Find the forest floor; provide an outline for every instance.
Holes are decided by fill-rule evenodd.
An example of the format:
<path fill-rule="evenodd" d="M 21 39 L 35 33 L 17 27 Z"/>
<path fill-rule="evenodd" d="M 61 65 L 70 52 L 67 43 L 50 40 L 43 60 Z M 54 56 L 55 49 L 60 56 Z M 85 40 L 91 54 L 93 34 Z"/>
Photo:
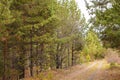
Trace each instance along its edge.
<path fill-rule="evenodd" d="M 120 67 L 112 67 L 111 69 L 109 62 L 108 64 L 106 60 L 95 60 L 97 61 L 86 63 L 81 65 L 77 65 L 67 69 L 54 70 L 50 71 L 50 73 L 48 77 L 49 78 L 39 79 L 41 78 L 37 79 L 39 78 L 29 79 L 30 80 L 120 80 Z M 46 74 L 49 72 L 44 73 Z"/>
<path fill-rule="evenodd" d="M 55 78 L 53 79 L 56 80 L 120 80 L 120 68 L 114 67 L 115 68 L 110 68 L 110 64 L 106 63 L 108 62 L 104 60 L 99 60 L 97 61 L 91 62 L 87 64 L 79 65 L 77 65 L 67 70 L 65 70 L 62 72 L 57 74 Z"/>

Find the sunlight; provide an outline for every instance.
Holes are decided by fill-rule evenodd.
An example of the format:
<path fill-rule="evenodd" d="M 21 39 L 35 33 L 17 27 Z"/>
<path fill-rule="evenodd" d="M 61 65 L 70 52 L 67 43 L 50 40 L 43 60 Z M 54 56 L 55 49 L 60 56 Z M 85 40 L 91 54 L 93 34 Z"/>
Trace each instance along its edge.
<path fill-rule="evenodd" d="M 76 0 L 77 3 L 79 8 L 80 8 L 80 9 L 82 13 L 83 15 L 84 13 L 84 15 L 87 21 L 88 20 L 90 19 L 90 15 L 88 13 L 84 0 Z M 88 3 L 90 3 L 90 0 L 87 0 Z"/>

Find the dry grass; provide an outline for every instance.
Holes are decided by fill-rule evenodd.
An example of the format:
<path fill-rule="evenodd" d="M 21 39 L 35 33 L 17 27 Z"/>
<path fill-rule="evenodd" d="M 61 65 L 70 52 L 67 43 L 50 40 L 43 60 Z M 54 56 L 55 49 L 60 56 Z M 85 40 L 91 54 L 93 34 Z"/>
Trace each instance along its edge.
<path fill-rule="evenodd" d="M 27 78 L 24 80 L 58 80 L 66 78 L 64 77 L 71 73 L 73 73 L 77 70 L 82 70 L 84 67 L 84 65 L 80 66 L 81 65 L 76 65 L 72 67 L 70 67 L 67 69 L 62 69 L 52 70 L 41 73 L 37 76 L 36 76 L 33 78 Z"/>
<path fill-rule="evenodd" d="M 82 70 L 84 67 L 84 65 L 79 66 L 81 65 L 76 65 L 67 69 L 62 69 L 56 70 L 56 72 L 55 76 L 53 80 L 58 80 L 63 79 L 70 74 L 76 72 L 76 70 Z"/>
<path fill-rule="evenodd" d="M 92 78 L 92 80 L 120 80 L 120 65 L 118 65 L 110 66 L 109 62 L 108 64 L 107 61 L 103 60 L 101 61 L 97 61 L 97 64 L 96 64 L 90 68 L 86 70 L 85 71 L 84 69 L 88 66 L 89 66 L 93 63 L 82 65 L 78 65 L 71 67 L 67 69 L 64 69 L 52 70 L 44 72 L 37 76 L 33 78 L 25 79 L 26 80 L 91 80 L 91 76 Z M 101 65 L 100 69 L 98 69 L 100 65 L 101 62 L 102 66 Z M 84 70 L 84 72 L 80 73 L 83 69 Z"/>
<path fill-rule="evenodd" d="M 120 58 L 119 54 L 120 54 L 118 50 L 110 49 L 109 48 L 106 52 L 106 54 L 105 59 L 110 63 L 116 63 L 120 64 Z"/>
<path fill-rule="evenodd" d="M 112 67 L 108 69 L 104 70 L 101 70 L 97 75 L 95 79 L 96 80 L 120 80 L 120 67 L 114 67 L 116 66 Z"/>

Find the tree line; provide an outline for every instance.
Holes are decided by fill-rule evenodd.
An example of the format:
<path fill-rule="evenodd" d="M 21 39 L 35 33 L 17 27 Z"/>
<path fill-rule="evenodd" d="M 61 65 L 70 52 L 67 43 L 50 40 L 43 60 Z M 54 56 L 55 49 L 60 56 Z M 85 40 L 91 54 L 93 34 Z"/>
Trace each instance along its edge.
<path fill-rule="evenodd" d="M 107 48 L 110 47 L 119 49 L 119 36 L 120 29 L 119 25 L 120 21 L 119 16 L 119 1 L 115 0 L 91 0 L 92 4 L 88 4 L 86 0 L 85 0 L 88 11 L 91 16 L 91 18 L 88 23 L 85 19 L 84 15 L 81 12 L 75 0 L 0 0 L 0 71 L 0 79 L 5 80 L 15 80 L 27 77 L 31 77 L 38 74 L 43 71 L 50 69 L 58 69 L 67 68 L 74 65 L 79 64 L 83 62 L 87 62 L 98 58 L 103 58 L 104 56 L 103 52 L 104 50 L 103 46 Z"/>
<path fill-rule="evenodd" d="M 38 74 L 42 71 L 49 69 L 56 69 L 65 68 L 73 65 L 78 63 L 79 61 L 79 52 L 81 49 L 83 45 L 82 34 L 82 27 L 85 27 L 86 23 L 85 24 L 85 19 L 83 15 L 81 15 L 81 12 L 76 3 L 75 0 L 59 0 L 61 1 L 55 0 L 0 0 L 0 52 L 0 76 L 2 80 L 11 80 L 15 77 L 15 80 L 19 78 L 24 78 L 28 76 L 35 76 L 33 75 Z"/>
<path fill-rule="evenodd" d="M 107 48 L 112 47 L 110 48 L 115 48 L 119 49 L 120 47 L 120 43 L 119 45 L 120 39 L 120 18 L 119 14 L 120 8 L 120 2 L 117 0 L 91 0 L 91 4 L 87 4 L 89 3 L 85 0 L 86 4 L 88 10 L 90 15 L 91 15 L 90 23 L 92 23 L 92 28 L 97 30 L 98 31 L 100 32 L 97 32 L 99 36 L 99 37 L 102 41 L 104 46 Z"/>

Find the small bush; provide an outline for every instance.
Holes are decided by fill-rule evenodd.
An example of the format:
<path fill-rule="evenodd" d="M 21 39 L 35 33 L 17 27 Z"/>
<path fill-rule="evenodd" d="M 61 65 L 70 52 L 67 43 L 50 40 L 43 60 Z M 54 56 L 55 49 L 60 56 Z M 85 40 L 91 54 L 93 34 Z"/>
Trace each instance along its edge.
<path fill-rule="evenodd" d="M 47 72 L 43 72 L 41 73 L 36 77 L 40 80 L 53 80 L 53 73 L 49 71 Z"/>
<path fill-rule="evenodd" d="M 115 63 L 119 64 L 120 63 L 120 59 L 119 54 L 117 50 L 109 49 L 106 51 L 106 55 L 105 58 L 108 62 L 109 64 L 110 62 L 111 66 L 115 65 Z"/>

